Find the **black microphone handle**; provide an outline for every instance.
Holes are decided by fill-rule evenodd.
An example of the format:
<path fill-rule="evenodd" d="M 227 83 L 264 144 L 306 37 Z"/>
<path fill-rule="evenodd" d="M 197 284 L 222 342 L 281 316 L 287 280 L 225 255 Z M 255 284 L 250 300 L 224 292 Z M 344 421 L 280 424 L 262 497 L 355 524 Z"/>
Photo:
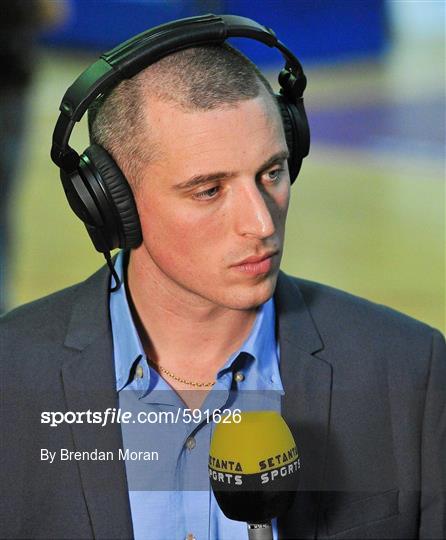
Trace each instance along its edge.
<path fill-rule="evenodd" d="M 273 540 L 273 537 L 271 523 L 266 523 L 258 524 L 248 523 L 248 540 Z"/>

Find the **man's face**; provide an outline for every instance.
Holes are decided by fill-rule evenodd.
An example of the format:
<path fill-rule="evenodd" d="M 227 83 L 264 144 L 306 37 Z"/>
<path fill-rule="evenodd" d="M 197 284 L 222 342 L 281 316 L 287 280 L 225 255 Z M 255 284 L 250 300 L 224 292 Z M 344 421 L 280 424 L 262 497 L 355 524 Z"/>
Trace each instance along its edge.
<path fill-rule="evenodd" d="M 147 104 L 150 132 L 154 134 L 159 154 L 145 167 L 140 186 L 135 194 L 143 235 L 143 244 L 131 254 L 156 282 L 158 287 L 180 301 L 191 301 L 194 305 L 219 306 L 234 309 L 253 309 L 271 297 L 275 288 L 282 253 L 290 184 L 286 160 L 288 153 L 280 118 L 269 97 L 258 97 L 217 110 L 185 112 L 173 104 L 151 101 Z"/>

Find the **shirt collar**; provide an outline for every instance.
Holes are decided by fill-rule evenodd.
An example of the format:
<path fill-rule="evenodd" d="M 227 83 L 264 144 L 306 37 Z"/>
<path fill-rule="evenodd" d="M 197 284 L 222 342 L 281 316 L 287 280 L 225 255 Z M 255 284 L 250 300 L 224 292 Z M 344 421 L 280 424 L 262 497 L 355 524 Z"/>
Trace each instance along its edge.
<path fill-rule="evenodd" d="M 254 324 L 249 335 L 238 351 L 232 354 L 226 363 L 220 371 L 218 375 L 225 373 L 233 369 L 237 360 L 243 358 L 243 362 L 240 366 L 244 376 L 244 381 L 243 388 L 246 390 L 253 390 L 272 389 L 282 391 L 283 389 L 280 379 L 278 346 L 275 337 L 275 311 L 273 297 L 259 307 Z"/>

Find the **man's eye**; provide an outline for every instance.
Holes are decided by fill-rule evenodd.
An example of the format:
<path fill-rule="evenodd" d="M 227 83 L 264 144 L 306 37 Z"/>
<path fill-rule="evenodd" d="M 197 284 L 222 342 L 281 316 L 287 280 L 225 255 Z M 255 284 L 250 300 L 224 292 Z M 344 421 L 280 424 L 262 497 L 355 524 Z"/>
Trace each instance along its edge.
<path fill-rule="evenodd" d="M 207 200 L 214 198 L 217 194 L 219 190 L 219 186 L 215 186 L 213 187 L 208 189 L 194 194 L 194 198 L 196 199 Z"/>
<path fill-rule="evenodd" d="M 284 168 L 279 168 L 270 171 L 266 173 L 267 179 L 269 182 L 274 184 L 279 182 L 281 178 L 282 173 L 284 172 Z"/>

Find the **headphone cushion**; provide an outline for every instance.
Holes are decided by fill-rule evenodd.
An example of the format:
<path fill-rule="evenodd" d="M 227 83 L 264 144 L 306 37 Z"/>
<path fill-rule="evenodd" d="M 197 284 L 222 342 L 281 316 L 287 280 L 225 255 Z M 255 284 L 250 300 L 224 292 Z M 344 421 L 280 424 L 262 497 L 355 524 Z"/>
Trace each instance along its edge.
<path fill-rule="evenodd" d="M 284 96 L 277 94 L 276 96 L 280 111 L 285 138 L 290 156 L 288 159 L 288 167 L 290 174 L 290 180 L 292 184 L 296 179 L 302 164 L 302 159 L 299 154 L 298 145 L 298 135 L 296 131 L 296 125 L 295 121 L 292 117 L 292 111 Z"/>
<path fill-rule="evenodd" d="M 84 153 L 90 160 L 100 177 L 114 206 L 114 212 L 118 217 L 118 228 L 120 240 L 119 246 L 114 247 L 127 248 L 134 248 L 139 246 L 142 241 L 142 236 L 139 218 L 136 205 L 132 191 L 125 177 L 120 169 L 109 153 L 105 149 L 99 145 L 94 144 L 88 147 Z"/>

